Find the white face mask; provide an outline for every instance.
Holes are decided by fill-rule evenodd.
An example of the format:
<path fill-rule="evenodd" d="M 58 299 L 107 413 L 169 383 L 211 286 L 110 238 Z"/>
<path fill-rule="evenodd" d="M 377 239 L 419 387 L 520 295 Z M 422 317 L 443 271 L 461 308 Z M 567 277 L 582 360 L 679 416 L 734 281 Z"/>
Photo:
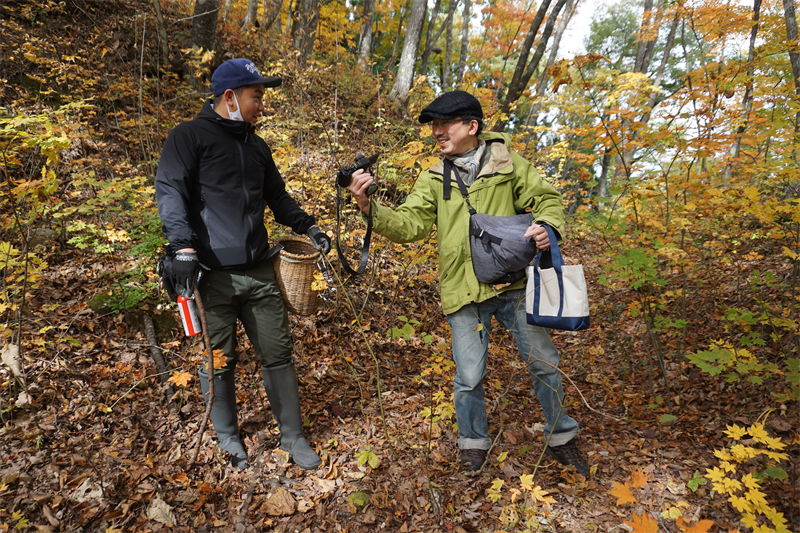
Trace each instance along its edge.
<path fill-rule="evenodd" d="M 234 91 L 234 99 L 237 107 L 236 111 L 232 111 L 228 107 L 229 118 L 230 120 L 239 121 L 244 121 L 243 117 L 241 113 L 241 108 L 235 93 Z"/>

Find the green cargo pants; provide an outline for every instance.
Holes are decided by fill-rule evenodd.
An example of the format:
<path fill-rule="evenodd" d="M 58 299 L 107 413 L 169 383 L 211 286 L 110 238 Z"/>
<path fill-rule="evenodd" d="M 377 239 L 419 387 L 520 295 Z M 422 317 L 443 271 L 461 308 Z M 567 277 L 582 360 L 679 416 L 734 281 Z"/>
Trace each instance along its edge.
<path fill-rule="evenodd" d="M 239 358 L 237 351 L 237 319 L 241 320 L 248 337 L 262 366 L 267 367 L 286 364 L 291 361 L 292 347 L 287 310 L 281 297 L 271 260 L 267 260 L 247 270 L 218 270 L 204 271 L 199 290 L 206 313 L 210 338 L 213 349 L 222 351 L 226 357 L 227 366 L 214 371 L 220 374 L 234 370 Z"/>

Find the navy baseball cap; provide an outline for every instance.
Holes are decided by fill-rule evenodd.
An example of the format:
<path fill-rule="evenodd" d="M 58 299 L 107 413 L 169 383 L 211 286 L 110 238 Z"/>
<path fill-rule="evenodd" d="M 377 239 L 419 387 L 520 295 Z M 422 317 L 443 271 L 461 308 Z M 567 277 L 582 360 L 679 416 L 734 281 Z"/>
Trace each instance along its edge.
<path fill-rule="evenodd" d="M 275 77 L 262 77 L 254 63 L 251 60 L 243 58 L 236 58 L 225 61 L 214 72 L 211 79 L 214 96 L 218 96 L 224 93 L 228 89 L 235 89 L 247 85 L 263 84 L 266 87 L 277 87 L 281 85 L 282 79 Z"/>

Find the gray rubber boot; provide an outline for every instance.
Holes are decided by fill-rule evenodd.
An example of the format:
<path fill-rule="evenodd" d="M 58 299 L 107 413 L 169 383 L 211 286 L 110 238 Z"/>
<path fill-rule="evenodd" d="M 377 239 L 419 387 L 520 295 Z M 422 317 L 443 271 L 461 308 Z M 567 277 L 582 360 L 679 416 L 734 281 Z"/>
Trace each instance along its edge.
<path fill-rule="evenodd" d="M 290 453 L 295 463 L 303 469 L 315 469 L 321 464 L 321 460 L 315 451 L 309 445 L 302 433 L 302 422 L 296 371 L 292 362 L 287 364 L 274 367 L 262 367 L 262 373 L 268 398 L 272 408 L 274 416 L 278 423 L 281 434 L 281 449 Z"/>
<path fill-rule="evenodd" d="M 220 448 L 231 454 L 231 465 L 238 468 L 246 468 L 247 454 L 239 435 L 235 392 L 234 373 L 230 371 L 224 373 L 214 375 L 214 399 L 210 417 L 213 426 L 217 434 Z M 204 400 L 207 404 L 207 395 L 209 387 L 207 373 L 201 369 L 198 373 Z"/>

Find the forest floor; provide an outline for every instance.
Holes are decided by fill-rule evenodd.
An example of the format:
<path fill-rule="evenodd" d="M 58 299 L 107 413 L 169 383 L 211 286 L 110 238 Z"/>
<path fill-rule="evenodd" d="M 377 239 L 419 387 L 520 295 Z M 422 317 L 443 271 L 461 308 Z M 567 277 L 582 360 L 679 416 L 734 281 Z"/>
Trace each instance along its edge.
<path fill-rule="evenodd" d="M 142 322 L 143 313 L 153 315 L 170 367 L 195 372 L 200 346 L 177 329 L 175 308 L 147 308 L 138 313 L 97 315 L 84 304 L 102 287 L 103 273 L 115 265 L 85 261 L 71 252 L 61 253 L 54 244 L 44 300 L 29 305 L 53 310 L 53 320 L 70 322 L 55 352 L 45 357 L 26 357 L 30 405 L 6 415 L 0 447 L 0 523 L 36 527 L 37 531 L 279 531 L 291 532 L 365 531 L 486 532 L 524 529 L 518 519 L 529 520 L 543 531 L 629 531 L 635 514 L 649 513 L 665 531 L 678 531 L 674 522 L 661 517 L 676 508 L 688 521 L 711 520 L 722 531 L 737 530 L 737 518 L 724 498 L 712 496 L 709 486 L 688 483 L 718 463 L 712 453 L 730 443 L 723 435 L 727 424 L 750 424 L 768 407 L 739 384 L 720 386 L 690 366 L 668 363 L 669 382 L 682 388 L 675 421 L 661 425 L 650 393 L 646 350 L 638 340 L 623 348 L 614 338 L 639 326 L 624 318 L 612 323 L 596 315 L 593 328 L 579 333 L 551 332 L 561 355 L 569 414 L 581 423 L 580 445 L 593 470 L 587 480 L 543 455 L 542 412 L 509 336 L 499 327 L 493 328 L 486 390 L 493 447 L 484 470 L 477 476 L 458 467 L 457 436 L 448 413 L 452 395 L 452 366 L 449 362 L 449 333 L 432 286 L 406 287 L 392 305 L 377 298 L 366 307 L 363 332 L 337 313 L 332 301 L 314 317 L 291 317 L 307 437 L 324 459 L 317 471 L 304 471 L 293 465 L 277 447 L 277 433 L 252 349 L 241 331 L 242 360 L 237 369 L 239 420 L 253 467 L 233 471 L 216 448 L 213 430 L 206 430 L 196 463 L 191 463 L 204 410 L 196 379 L 167 401 L 164 385 L 160 385 Z M 614 296 L 597 283 L 591 242 L 579 238 L 564 246 L 566 256 L 585 262 L 596 301 Z M 798 487 L 788 480 L 771 482 L 769 502 L 797 523 Z M 767 428 L 790 443 L 796 432 L 797 411 L 777 412 L 767 419 Z M 511 499 L 527 473 L 546 494 L 537 500 Z M 408 338 L 388 339 L 387 330 L 402 326 L 401 314 L 420 323 Z M 794 460 L 783 468 L 797 480 L 797 440 L 786 450 Z M 628 504 L 611 490 L 628 482 Z M 494 502 L 491 487 L 503 480 Z M 430 411 L 441 418 L 432 424 Z M 369 340 L 374 357 L 364 347 Z"/>

